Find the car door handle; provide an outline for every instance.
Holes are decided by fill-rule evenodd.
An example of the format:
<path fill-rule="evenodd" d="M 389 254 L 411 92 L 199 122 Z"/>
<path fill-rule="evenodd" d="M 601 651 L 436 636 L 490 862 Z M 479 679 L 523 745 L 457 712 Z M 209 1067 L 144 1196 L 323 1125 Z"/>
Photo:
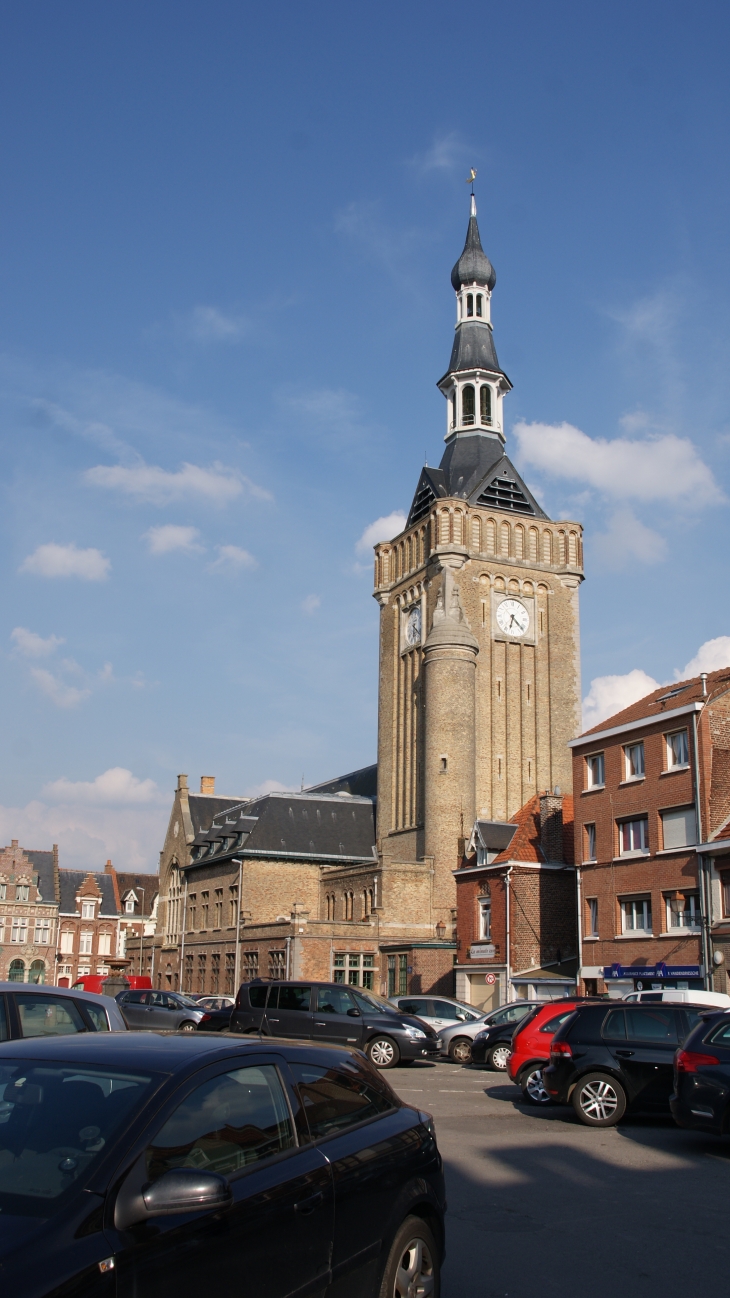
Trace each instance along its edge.
<path fill-rule="evenodd" d="M 624 1058 L 628 1058 L 634 1056 L 634 1051 L 630 1050 L 622 1049 L 617 1049 L 616 1052 L 617 1056 Z"/>
<path fill-rule="evenodd" d="M 277 1022 L 277 1024 L 280 1020 L 278 1018 L 274 1018 L 270 1016 L 267 1016 L 267 1020 L 270 1022 Z"/>
<path fill-rule="evenodd" d="M 324 1193 L 318 1192 L 313 1195 L 294 1204 L 294 1210 L 302 1215 L 309 1215 L 324 1202 Z"/>
<path fill-rule="evenodd" d="M 315 1026 L 319 1026 L 326 1027 L 328 1026 L 326 1021 L 315 1021 Z"/>

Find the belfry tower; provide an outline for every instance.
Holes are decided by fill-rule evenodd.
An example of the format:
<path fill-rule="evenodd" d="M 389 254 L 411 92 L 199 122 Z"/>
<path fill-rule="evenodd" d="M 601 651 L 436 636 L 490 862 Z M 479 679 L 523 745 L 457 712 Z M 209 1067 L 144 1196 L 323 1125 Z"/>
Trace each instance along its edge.
<path fill-rule="evenodd" d="M 476 818 L 505 821 L 539 790 L 572 787 L 568 741 L 580 730 L 579 616 L 578 589 L 582 579 L 582 528 L 578 522 L 549 520 L 506 455 L 503 404 L 512 386 L 497 358 L 491 320 L 491 300 L 496 281 L 495 269 L 482 249 L 473 195 L 466 242 L 450 277 L 456 296 L 455 335 L 448 369 L 438 385 L 446 400 L 447 418 L 444 453 L 438 468 L 423 467 L 403 533 L 376 548 L 374 594 L 381 608 L 380 639 L 377 837 L 385 892 L 389 867 L 399 875 L 417 865 L 431 869 L 430 915 L 411 916 L 427 930 L 450 928 L 455 898 L 453 872 Z"/>

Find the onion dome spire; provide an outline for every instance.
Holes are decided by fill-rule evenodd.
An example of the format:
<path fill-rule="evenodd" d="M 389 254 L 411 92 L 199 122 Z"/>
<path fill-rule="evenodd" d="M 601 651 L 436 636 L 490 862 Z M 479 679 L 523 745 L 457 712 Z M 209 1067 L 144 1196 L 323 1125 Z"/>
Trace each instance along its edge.
<path fill-rule="evenodd" d="M 482 248 L 477 220 L 476 200 L 472 193 L 470 217 L 464 248 L 451 273 L 451 282 L 456 293 L 465 285 L 478 285 L 486 288 L 491 292 L 496 283 L 496 272 Z"/>

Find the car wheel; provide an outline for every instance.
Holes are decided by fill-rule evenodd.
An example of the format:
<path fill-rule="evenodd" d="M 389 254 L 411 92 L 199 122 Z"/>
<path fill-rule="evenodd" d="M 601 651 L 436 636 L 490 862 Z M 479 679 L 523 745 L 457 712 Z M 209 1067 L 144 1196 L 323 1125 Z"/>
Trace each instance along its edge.
<path fill-rule="evenodd" d="M 454 1062 L 460 1064 L 469 1064 L 471 1061 L 471 1042 L 468 1038 L 458 1037 L 453 1039 L 449 1045 L 448 1052 L 450 1059 Z"/>
<path fill-rule="evenodd" d="M 369 1042 L 366 1048 L 366 1053 L 373 1064 L 380 1069 L 392 1068 L 399 1062 L 400 1054 L 397 1044 L 390 1038 L 385 1036 L 375 1038 Z"/>
<path fill-rule="evenodd" d="M 520 1079 L 520 1085 L 525 1102 L 536 1105 L 545 1105 L 553 1102 L 545 1087 L 542 1075 L 542 1067 L 529 1066 L 523 1072 Z"/>
<path fill-rule="evenodd" d="M 440 1298 L 440 1267 L 438 1249 L 432 1232 L 426 1222 L 412 1215 L 404 1221 L 396 1234 L 387 1259 L 379 1292 L 379 1298 Z"/>
<path fill-rule="evenodd" d="M 626 1095 L 622 1086 L 609 1075 L 602 1073 L 591 1073 L 581 1079 L 573 1091 L 572 1102 L 575 1113 L 579 1120 L 587 1126 L 600 1127 L 612 1126 L 619 1122 L 626 1110 Z"/>
<path fill-rule="evenodd" d="M 510 1046 L 505 1043 L 500 1043 L 491 1048 L 488 1052 L 485 1061 L 486 1065 L 497 1071 L 506 1071 L 508 1061 L 512 1053 Z"/>
<path fill-rule="evenodd" d="M 191 1032 L 196 1030 L 196 1023 L 189 1021 L 185 1021 L 179 1025 L 179 1030 L 183 1032 Z"/>

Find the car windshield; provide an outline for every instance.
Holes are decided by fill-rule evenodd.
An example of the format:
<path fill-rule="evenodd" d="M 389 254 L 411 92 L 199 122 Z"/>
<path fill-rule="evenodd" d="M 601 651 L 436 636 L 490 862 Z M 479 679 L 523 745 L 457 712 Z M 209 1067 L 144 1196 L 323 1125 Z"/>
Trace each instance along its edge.
<path fill-rule="evenodd" d="M 350 990 L 353 994 L 360 1010 L 370 1011 L 375 1010 L 379 1012 L 387 1012 L 390 1014 L 398 1014 L 399 1010 L 390 1002 L 386 999 L 371 991 L 364 992 L 362 990 L 350 987 Z"/>
<path fill-rule="evenodd" d="M 0 1063 L 0 1211 L 7 1214 L 46 1217 L 53 1213 L 101 1156 L 120 1127 L 127 1124 L 154 1086 L 153 1076 L 65 1063 L 15 1059 Z"/>
<path fill-rule="evenodd" d="M 178 993 L 167 993 L 174 1002 L 182 1007 L 186 1007 L 194 1009 L 199 1009 L 200 1005 L 198 1001 L 195 1001 L 189 997 Z"/>

